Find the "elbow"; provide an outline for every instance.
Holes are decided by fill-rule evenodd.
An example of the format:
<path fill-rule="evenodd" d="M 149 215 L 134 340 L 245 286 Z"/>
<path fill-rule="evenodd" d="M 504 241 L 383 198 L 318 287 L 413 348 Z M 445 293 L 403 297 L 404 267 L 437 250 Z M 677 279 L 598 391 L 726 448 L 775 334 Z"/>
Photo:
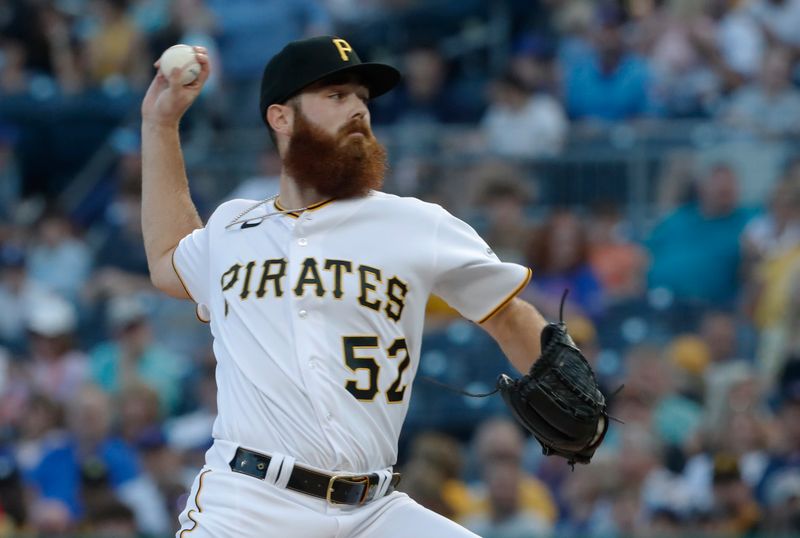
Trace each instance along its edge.
<path fill-rule="evenodd" d="M 171 297 L 181 299 L 191 299 L 191 297 L 179 281 L 176 282 L 177 278 L 170 275 L 164 275 L 163 272 L 155 271 L 151 271 L 150 276 L 150 280 L 153 286 L 160 291 Z"/>
<path fill-rule="evenodd" d="M 151 267 L 149 274 L 150 281 L 153 286 L 160 291 L 168 293 L 168 283 L 166 278 L 158 271 L 152 268 Z"/>
<path fill-rule="evenodd" d="M 149 263 L 149 275 L 150 281 L 155 288 L 162 292 L 174 297 L 183 297 L 181 285 L 172 263 L 172 252 L 170 251 L 161 256 L 155 263 Z"/>

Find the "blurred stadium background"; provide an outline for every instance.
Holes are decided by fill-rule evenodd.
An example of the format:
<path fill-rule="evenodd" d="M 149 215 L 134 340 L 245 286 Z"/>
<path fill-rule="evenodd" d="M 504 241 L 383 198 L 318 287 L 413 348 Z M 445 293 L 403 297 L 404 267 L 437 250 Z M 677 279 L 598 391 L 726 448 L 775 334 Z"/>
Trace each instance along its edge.
<path fill-rule="evenodd" d="M 426 506 L 461 522 L 485 537 L 770 536 L 800 535 L 800 103 L 800 0 L 126 0 L 0 0 L 0 535 L 171 536 L 192 477 L 202 463 L 215 411 L 214 363 L 207 328 L 196 320 L 191 305 L 163 298 L 149 284 L 140 228 L 139 104 L 160 52 L 176 42 L 209 47 L 214 75 L 181 126 L 192 193 L 203 216 L 229 197 L 263 198 L 276 192 L 278 164 L 257 113 L 256 92 L 262 66 L 285 42 L 305 35 L 335 33 L 348 39 L 364 59 L 389 61 L 405 72 L 404 86 L 371 104 L 374 128 L 390 152 L 392 166 L 385 190 L 440 203 L 478 229 L 502 257 L 534 268 L 534 279 L 523 295 L 552 318 L 563 287 L 572 289 L 566 315 L 576 339 L 591 359 L 608 394 L 624 383 L 611 412 L 620 419 L 590 466 L 570 470 L 563 460 L 541 457 L 538 446 L 510 423 L 499 398 L 467 399 L 418 378 L 401 443 L 402 488 Z M 491 387 L 498 373 L 512 369 L 488 336 L 433 298 L 419 373 L 476 392 Z"/>

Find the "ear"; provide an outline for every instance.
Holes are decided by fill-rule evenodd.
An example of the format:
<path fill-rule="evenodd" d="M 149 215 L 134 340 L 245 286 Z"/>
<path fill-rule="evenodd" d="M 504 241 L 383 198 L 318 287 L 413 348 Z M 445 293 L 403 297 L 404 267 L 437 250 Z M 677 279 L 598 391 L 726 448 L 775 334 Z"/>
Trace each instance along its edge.
<path fill-rule="evenodd" d="M 277 134 L 282 134 L 288 136 L 291 134 L 293 126 L 294 115 L 294 111 L 291 106 L 276 104 L 268 106 L 266 117 L 269 124 L 275 132 Z"/>

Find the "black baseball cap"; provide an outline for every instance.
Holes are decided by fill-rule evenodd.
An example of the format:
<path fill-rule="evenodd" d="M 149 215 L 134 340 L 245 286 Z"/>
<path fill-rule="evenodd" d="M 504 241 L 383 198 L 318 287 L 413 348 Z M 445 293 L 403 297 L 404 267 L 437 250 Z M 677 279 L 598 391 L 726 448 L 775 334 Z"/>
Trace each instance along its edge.
<path fill-rule="evenodd" d="M 370 91 L 370 99 L 384 94 L 396 86 L 401 77 L 400 72 L 390 65 L 379 63 L 363 63 L 355 51 L 346 40 L 335 36 L 321 36 L 290 42 L 268 62 L 263 72 L 260 95 L 260 109 L 262 121 L 266 122 L 266 111 L 270 105 L 283 103 L 306 87 L 332 75 L 347 73 L 354 73 Z"/>

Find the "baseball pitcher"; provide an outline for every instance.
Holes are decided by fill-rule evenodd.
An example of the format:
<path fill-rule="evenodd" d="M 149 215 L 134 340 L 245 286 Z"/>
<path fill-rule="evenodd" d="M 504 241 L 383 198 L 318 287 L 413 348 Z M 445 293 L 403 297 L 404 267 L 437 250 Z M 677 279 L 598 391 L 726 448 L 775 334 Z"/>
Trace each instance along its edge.
<path fill-rule="evenodd" d="M 380 192 L 387 154 L 371 132 L 368 102 L 393 88 L 401 78 L 396 68 L 383 64 L 362 62 L 347 40 L 325 35 L 290 43 L 264 67 L 259 112 L 282 160 L 279 196 L 263 200 L 234 200 L 220 205 L 204 226 L 190 198 L 179 138 L 178 123 L 207 80 L 211 68 L 204 48 L 194 47 L 201 70 L 197 80 L 182 86 L 180 68 L 156 75 L 142 103 L 144 240 L 153 284 L 167 294 L 195 301 L 198 318 L 208 323 L 214 339 L 219 412 L 213 430 L 214 441 L 180 518 L 179 537 L 463 537 L 475 535 L 423 507 L 395 489 L 401 477 L 392 470 L 419 360 L 425 308 L 430 293 L 435 293 L 491 334 L 517 369 L 529 373 L 517 380 L 503 375 L 498 386 L 517 419 L 539 438 L 545 452 L 564 456 L 571 462 L 588 462 L 606 430 L 605 404 L 590 369 L 561 324 L 547 324 L 534 307 L 515 297 L 531 279 L 530 269 L 501 261 L 473 229 L 437 205 Z"/>

